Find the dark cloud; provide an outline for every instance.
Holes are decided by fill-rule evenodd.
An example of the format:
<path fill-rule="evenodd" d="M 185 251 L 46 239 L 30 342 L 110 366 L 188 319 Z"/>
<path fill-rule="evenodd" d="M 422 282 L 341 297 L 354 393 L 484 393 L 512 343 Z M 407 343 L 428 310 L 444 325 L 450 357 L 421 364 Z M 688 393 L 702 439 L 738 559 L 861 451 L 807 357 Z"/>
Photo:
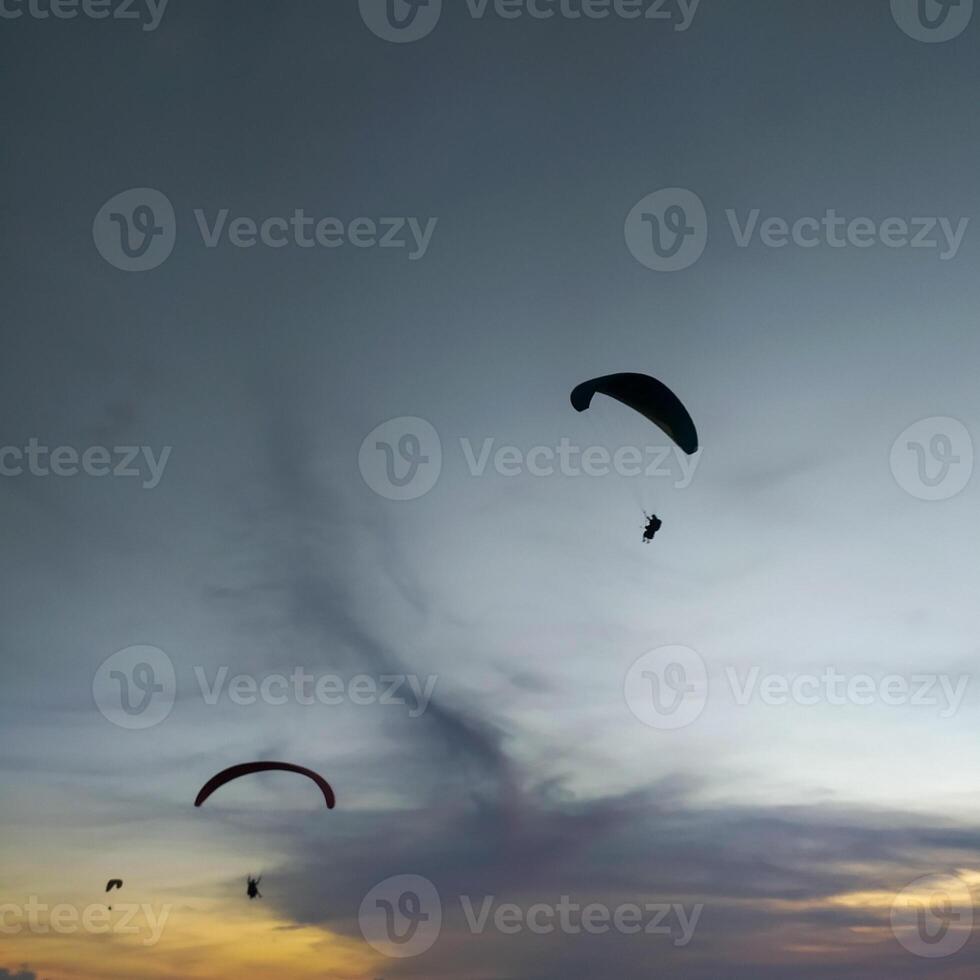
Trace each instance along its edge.
<path fill-rule="evenodd" d="M 918 876 L 973 865 L 980 850 L 980 830 L 891 812 L 834 806 L 707 806 L 697 802 L 712 786 L 706 777 L 671 775 L 633 792 L 584 798 L 572 792 L 561 777 L 542 778 L 520 762 L 507 730 L 493 719 L 493 705 L 460 688 L 439 693 L 423 718 L 383 723 L 389 751 L 366 758 L 357 786 L 387 789 L 399 803 L 389 808 L 342 808 L 317 825 L 283 814 L 278 826 L 292 857 L 268 875 L 275 879 L 278 910 L 293 924 L 316 924 L 359 939 L 357 909 L 370 888 L 393 875 L 418 874 L 432 881 L 443 899 L 443 935 L 419 961 L 392 962 L 388 976 L 469 977 L 474 956 L 493 964 L 494 976 L 538 980 L 605 975 L 683 977 L 688 980 L 728 977 L 863 977 L 920 975 L 921 966 L 891 936 L 887 908 L 837 900 L 866 892 L 896 894 Z M 289 631 L 306 636 L 331 667 L 380 673 L 413 669 L 411 649 L 395 650 L 389 637 L 364 616 L 365 605 L 351 589 L 351 568 L 338 558 L 350 537 L 336 517 L 339 507 L 310 467 L 302 413 L 279 413 L 268 435 L 267 502 L 247 553 L 250 578 L 234 587 L 221 583 L 219 601 L 231 611 L 263 607 Z M 478 907 L 485 896 L 526 908 L 568 897 L 581 905 L 659 904 L 703 909 L 689 945 L 676 946 L 671 937 L 471 934 L 461 904 L 464 895 Z M 377 594 L 397 595 L 402 581 L 414 581 L 407 617 L 430 624 L 439 620 L 439 602 L 413 578 L 411 562 L 395 553 L 384 566 L 393 582 L 379 584 Z M 509 672 L 509 684 L 532 692 L 549 689 L 530 670 Z M 934 975 L 954 978 L 962 960 L 980 961 L 969 949 Z M 383 537 L 384 527 L 368 527 L 360 532 Z"/>
<path fill-rule="evenodd" d="M 672 779 L 643 792 L 586 801 L 569 799 L 557 787 L 527 788 L 503 804 L 456 796 L 420 810 L 366 814 L 296 845 L 293 866 L 276 871 L 287 881 L 284 911 L 298 922 L 315 923 L 358 937 L 356 912 L 364 895 L 376 884 L 398 874 L 418 874 L 432 881 L 442 897 L 444 921 L 441 940 L 414 965 L 391 965 L 391 975 L 459 976 L 475 950 L 492 961 L 499 977 L 593 977 L 605 970 L 615 976 L 716 977 L 723 961 L 727 976 L 865 977 L 886 969 L 889 976 L 914 976 L 921 965 L 899 946 L 890 932 L 888 907 L 849 905 L 842 899 L 867 892 L 896 895 L 917 877 L 976 865 L 980 831 L 911 821 L 906 815 L 833 808 L 702 808 L 690 801 L 700 787 Z M 680 948 L 668 937 L 502 934 L 470 935 L 462 897 L 479 909 L 486 896 L 527 909 L 540 902 L 554 906 L 566 895 L 581 906 L 599 902 L 607 908 L 646 903 L 704 907 L 690 944 Z M 980 948 L 970 948 L 934 975 L 953 976 L 964 960 L 980 965 Z M 832 951 L 835 967 L 812 963 L 806 946 Z"/>

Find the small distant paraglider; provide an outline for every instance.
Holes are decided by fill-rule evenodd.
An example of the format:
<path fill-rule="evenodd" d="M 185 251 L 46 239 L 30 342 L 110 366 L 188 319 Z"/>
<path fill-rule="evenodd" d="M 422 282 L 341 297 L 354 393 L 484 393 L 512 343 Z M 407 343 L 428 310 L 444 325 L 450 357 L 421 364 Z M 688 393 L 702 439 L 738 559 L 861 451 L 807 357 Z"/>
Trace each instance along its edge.
<path fill-rule="evenodd" d="M 679 398 L 663 383 L 649 376 L 636 373 L 621 373 L 595 378 L 578 385 L 571 393 L 571 405 L 580 413 L 589 409 L 596 394 L 602 394 L 619 402 L 639 413 L 659 428 L 687 455 L 694 455 L 699 449 L 699 438 L 693 419 Z M 644 513 L 647 520 L 644 530 L 643 543 L 650 543 L 663 524 L 657 516 Z"/>
<path fill-rule="evenodd" d="M 106 893 L 110 892 L 114 889 L 121 889 L 123 886 L 123 880 L 119 879 L 110 879 L 107 883 L 105 889 Z M 112 906 L 108 906 L 109 910 L 112 911 Z"/>
<path fill-rule="evenodd" d="M 650 543 L 662 526 L 662 521 L 655 515 L 649 515 L 645 514 L 647 521 L 644 531 L 643 538 L 643 542 L 646 544 Z"/>
<path fill-rule="evenodd" d="M 262 898 L 262 896 L 258 889 L 258 886 L 261 881 L 261 876 L 254 878 L 248 875 L 247 880 L 247 895 L 250 900 L 254 900 L 256 898 Z"/>

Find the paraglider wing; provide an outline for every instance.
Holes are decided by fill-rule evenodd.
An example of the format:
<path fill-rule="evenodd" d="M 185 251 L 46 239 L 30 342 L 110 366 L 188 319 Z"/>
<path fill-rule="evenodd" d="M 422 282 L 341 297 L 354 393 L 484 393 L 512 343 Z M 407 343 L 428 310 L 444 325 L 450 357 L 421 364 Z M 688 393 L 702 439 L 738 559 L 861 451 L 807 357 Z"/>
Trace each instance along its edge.
<path fill-rule="evenodd" d="M 692 418 L 680 400 L 666 385 L 651 377 L 636 373 L 621 373 L 596 378 L 578 385 L 571 394 L 571 402 L 576 411 L 583 412 L 589 408 L 596 393 L 603 394 L 620 402 L 644 416 L 660 428 L 688 455 L 697 453 L 699 443 L 697 430 Z"/>
<path fill-rule="evenodd" d="M 105 891 L 110 892 L 114 888 L 122 888 L 124 882 L 120 879 L 111 879 L 107 883 Z"/>
<path fill-rule="evenodd" d="M 199 792 L 195 801 L 195 806 L 199 807 L 218 789 L 227 783 L 244 776 L 267 771 L 281 771 L 290 772 L 305 776 L 315 782 L 325 798 L 327 807 L 332 810 L 335 806 L 335 796 L 331 787 L 323 777 L 310 769 L 288 763 L 276 762 L 254 762 L 233 766 L 224 770 L 210 779 Z"/>

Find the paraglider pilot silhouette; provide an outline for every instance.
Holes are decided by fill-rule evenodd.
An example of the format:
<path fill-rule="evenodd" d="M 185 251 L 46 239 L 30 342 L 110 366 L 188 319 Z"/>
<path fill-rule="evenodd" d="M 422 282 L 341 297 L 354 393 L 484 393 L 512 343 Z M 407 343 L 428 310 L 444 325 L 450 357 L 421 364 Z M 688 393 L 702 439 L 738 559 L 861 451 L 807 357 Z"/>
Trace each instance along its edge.
<path fill-rule="evenodd" d="M 662 523 L 656 515 L 649 515 L 644 512 L 647 519 L 647 523 L 644 530 L 643 541 L 646 545 L 651 542 L 656 534 L 662 528 Z"/>
<path fill-rule="evenodd" d="M 571 405 L 580 413 L 589 409 L 596 394 L 600 394 L 617 401 L 643 416 L 659 428 L 687 455 L 694 455 L 699 449 L 699 439 L 696 427 L 688 411 L 680 400 L 666 385 L 652 377 L 635 373 L 621 373 L 596 378 L 578 385 L 571 393 Z M 656 515 L 650 515 L 643 511 L 647 521 L 644 529 L 643 542 L 650 543 L 663 524 Z"/>
<path fill-rule="evenodd" d="M 262 896 L 258 889 L 258 886 L 261 881 L 261 876 L 254 878 L 248 875 L 247 880 L 247 895 L 250 900 L 257 898 L 262 898 Z"/>

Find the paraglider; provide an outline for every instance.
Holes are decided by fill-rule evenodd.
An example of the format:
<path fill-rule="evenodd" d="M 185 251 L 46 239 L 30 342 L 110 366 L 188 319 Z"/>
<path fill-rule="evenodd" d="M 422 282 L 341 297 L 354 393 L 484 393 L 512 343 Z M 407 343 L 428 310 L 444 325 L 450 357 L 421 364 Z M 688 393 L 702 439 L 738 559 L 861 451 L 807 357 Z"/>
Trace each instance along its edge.
<path fill-rule="evenodd" d="M 213 776 L 200 790 L 195 800 L 195 807 L 201 807 L 214 792 L 226 784 L 244 776 L 263 772 L 276 771 L 295 773 L 304 776 L 316 784 L 323 796 L 328 809 L 334 809 L 336 801 L 332 787 L 322 776 L 310 769 L 289 763 L 260 761 L 232 766 Z M 262 876 L 254 877 L 247 875 L 247 897 L 251 900 L 263 898 L 258 888 Z"/>
<path fill-rule="evenodd" d="M 661 429 L 689 456 L 698 451 L 699 442 L 696 427 L 690 415 L 678 397 L 664 384 L 649 376 L 633 373 L 621 373 L 596 378 L 578 385 L 571 394 L 571 402 L 576 411 L 583 412 L 590 407 L 595 394 L 600 393 L 621 402 L 644 416 Z"/>
<path fill-rule="evenodd" d="M 647 518 L 647 523 L 644 530 L 643 541 L 646 544 L 650 543 L 663 524 L 656 515 L 645 515 Z"/>
<path fill-rule="evenodd" d="M 590 409 L 595 394 L 602 394 L 634 410 L 658 427 L 687 455 L 694 455 L 699 449 L 699 437 L 694 421 L 683 403 L 666 385 L 651 376 L 635 373 L 621 373 L 598 377 L 582 383 L 575 387 L 570 396 L 572 405 L 580 413 Z M 642 541 L 649 544 L 662 526 L 660 519 L 643 511 L 647 520 Z"/>
<path fill-rule="evenodd" d="M 329 783 L 317 773 L 307 768 L 288 763 L 276 762 L 254 762 L 230 767 L 211 778 L 200 790 L 195 800 L 195 807 L 199 807 L 218 789 L 227 783 L 244 776 L 267 771 L 281 771 L 290 772 L 305 776 L 316 784 L 323 795 L 328 809 L 335 808 L 335 795 Z"/>
<path fill-rule="evenodd" d="M 105 889 L 106 893 L 111 892 L 114 888 L 121 889 L 123 886 L 123 881 L 120 879 L 110 879 L 107 883 Z M 108 906 L 108 910 L 112 911 L 112 906 Z"/>

